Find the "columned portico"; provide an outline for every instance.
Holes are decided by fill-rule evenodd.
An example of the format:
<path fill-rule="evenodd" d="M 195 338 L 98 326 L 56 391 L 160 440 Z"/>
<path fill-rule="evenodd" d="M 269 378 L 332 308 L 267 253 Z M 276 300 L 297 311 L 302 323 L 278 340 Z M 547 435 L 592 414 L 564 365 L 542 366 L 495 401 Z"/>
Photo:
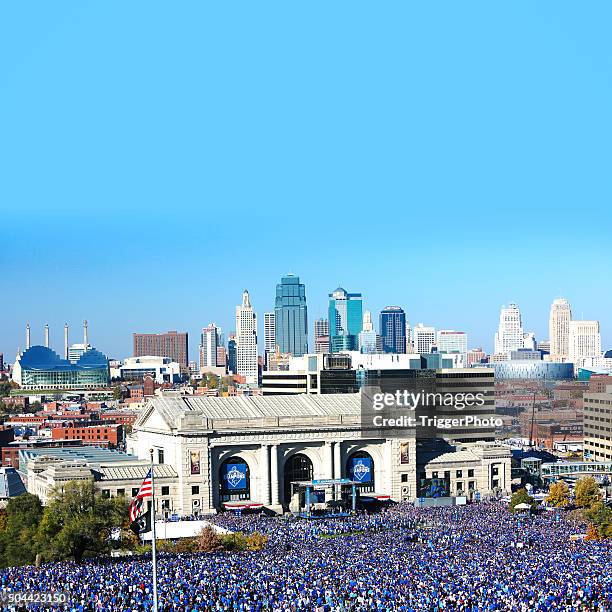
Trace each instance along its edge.
<path fill-rule="evenodd" d="M 173 506 L 178 514 L 191 514 L 196 509 L 202 514 L 218 511 L 227 503 L 262 504 L 277 512 L 288 507 L 293 493 L 290 483 L 320 479 L 355 477 L 365 491 L 389 496 L 396 501 L 414 499 L 417 493 L 417 465 L 415 432 L 409 429 L 402 439 L 368 436 L 361 426 L 361 406 L 359 394 L 267 397 L 198 397 L 170 394 L 150 399 L 135 423 L 127 444 L 127 451 L 148 460 L 150 447 L 160 449 L 177 474 L 177 493 Z M 473 454 L 478 466 L 474 474 L 483 474 L 477 488 L 484 493 L 495 485 L 504 490 L 510 483 L 510 451 L 499 446 Z M 453 453 L 444 459 L 453 463 Z M 490 473 L 490 484 L 484 482 Z"/>
<path fill-rule="evenodd" d="M 260 457 L 261 471 L 261 503 L 267 506 L 270 502 L 270 448 L 268 444 L 263 444 L 260 451 L 261 459 Z"/>
<path fill-rule="evenodd" d="M 278 457 L 278 447 L 277 443 L 270 446 L 271 454 L 270 461 L 271 469 L 270 467 L 271 478 L 271 504 L 274 508 L 280 506 L 279 491 L 279 480 Z"/>
<path fill-rule="evenodd" d="M 342 477 L 342 456 L 341 447 L 342 441 L 336 441 L 333 443 L 334 447 L 333 451 L 334 453 L 334 460 L 333 462 L 334 466 L 334 470 L 333 477 L 337 479 Z"/>

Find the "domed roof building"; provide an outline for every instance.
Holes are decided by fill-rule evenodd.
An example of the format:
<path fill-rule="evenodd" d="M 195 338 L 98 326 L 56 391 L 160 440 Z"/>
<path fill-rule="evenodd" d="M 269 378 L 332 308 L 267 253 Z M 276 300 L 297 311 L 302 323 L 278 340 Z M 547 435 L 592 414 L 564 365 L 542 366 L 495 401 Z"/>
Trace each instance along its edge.
<path fill-rule="evenodd" d="M 35 345 L 28 348 L 17 356 L 13 369 L 12 379 L 24 389 L 42 390 L 47 389 L 73 389 L 96 388 L 109 385 L 110 375 L 107 356 L 93 348 L 86 350 L 74 364 L 63 358 L 47 346 Z"/>

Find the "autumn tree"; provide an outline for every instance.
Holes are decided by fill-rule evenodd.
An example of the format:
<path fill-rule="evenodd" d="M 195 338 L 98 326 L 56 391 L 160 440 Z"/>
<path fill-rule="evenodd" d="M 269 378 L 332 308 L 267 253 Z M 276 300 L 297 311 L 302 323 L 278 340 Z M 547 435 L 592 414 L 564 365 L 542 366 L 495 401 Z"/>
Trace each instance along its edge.
<path fill-rule="evenodd" d="M 550 486 L 548 495 L 546 499 L 547 503 L 557 508 L 565 508 L 569 503 L 569 486 L 563 481 L 561 480 L 554 483 Z"/>
<path fill-rule="evenodd" d="M 582 508 L 589 508 L 601 500 L 601 492 L 595 479 L 591 476 L 579 479 L 576 484 L 575 491 L 575 506 Z"/>

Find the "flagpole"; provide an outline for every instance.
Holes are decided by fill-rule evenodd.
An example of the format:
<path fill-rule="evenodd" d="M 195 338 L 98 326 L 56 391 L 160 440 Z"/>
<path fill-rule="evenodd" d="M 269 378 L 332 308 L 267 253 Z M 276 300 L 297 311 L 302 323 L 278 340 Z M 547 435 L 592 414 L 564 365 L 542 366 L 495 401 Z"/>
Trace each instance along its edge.
<path fill-rule="evenodd" d="M 153 591 L 153 612 L 158 612 L 157 576 L 156 542 L 156 524 L 155 489 L 154 466 L 153 455 L 154 451 L 150 448 L 151 464 L 151 484 L 152 504 L 152 508 L 151 512 L 152 516 L 151 524 L 152 530 L 152 557 Z"/>

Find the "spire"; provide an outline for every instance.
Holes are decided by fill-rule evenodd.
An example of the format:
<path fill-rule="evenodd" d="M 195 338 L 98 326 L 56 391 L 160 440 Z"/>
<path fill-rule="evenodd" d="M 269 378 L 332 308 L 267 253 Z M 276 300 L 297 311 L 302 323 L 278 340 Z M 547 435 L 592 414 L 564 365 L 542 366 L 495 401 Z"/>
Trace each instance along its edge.
<path fill-rule="evenodd" d="M 44 331 L 44 346 L 47 348 L 49 348 L 49 325 L 47 324 L 45 324 Z"/>
<path fill-rule="evenodd" d="M 245 289 L 243 293 L 242 306 L 250 308 L 251 306 L 248 290 Z"/>
<path fill-rule="evenodd" d="M 28 322 L 26 325 L 26 350 L 28 350 L 29 349 L 31 345 L 30 340 L 30 326 Z"/>
<path fill-rule="evenodd" d="M 64 330 L 64 357 L 67 361 L 68 360 L 69 350 L 69 328 L 67 323 L 65 323 Z"/>
<path fill-rule="evenodd" d="M 88 324 L 87 320 L 84 320 L 83 325 L 83 343 L 85 347 L 86 348 L 87 348 L 88 342 Z"/>

